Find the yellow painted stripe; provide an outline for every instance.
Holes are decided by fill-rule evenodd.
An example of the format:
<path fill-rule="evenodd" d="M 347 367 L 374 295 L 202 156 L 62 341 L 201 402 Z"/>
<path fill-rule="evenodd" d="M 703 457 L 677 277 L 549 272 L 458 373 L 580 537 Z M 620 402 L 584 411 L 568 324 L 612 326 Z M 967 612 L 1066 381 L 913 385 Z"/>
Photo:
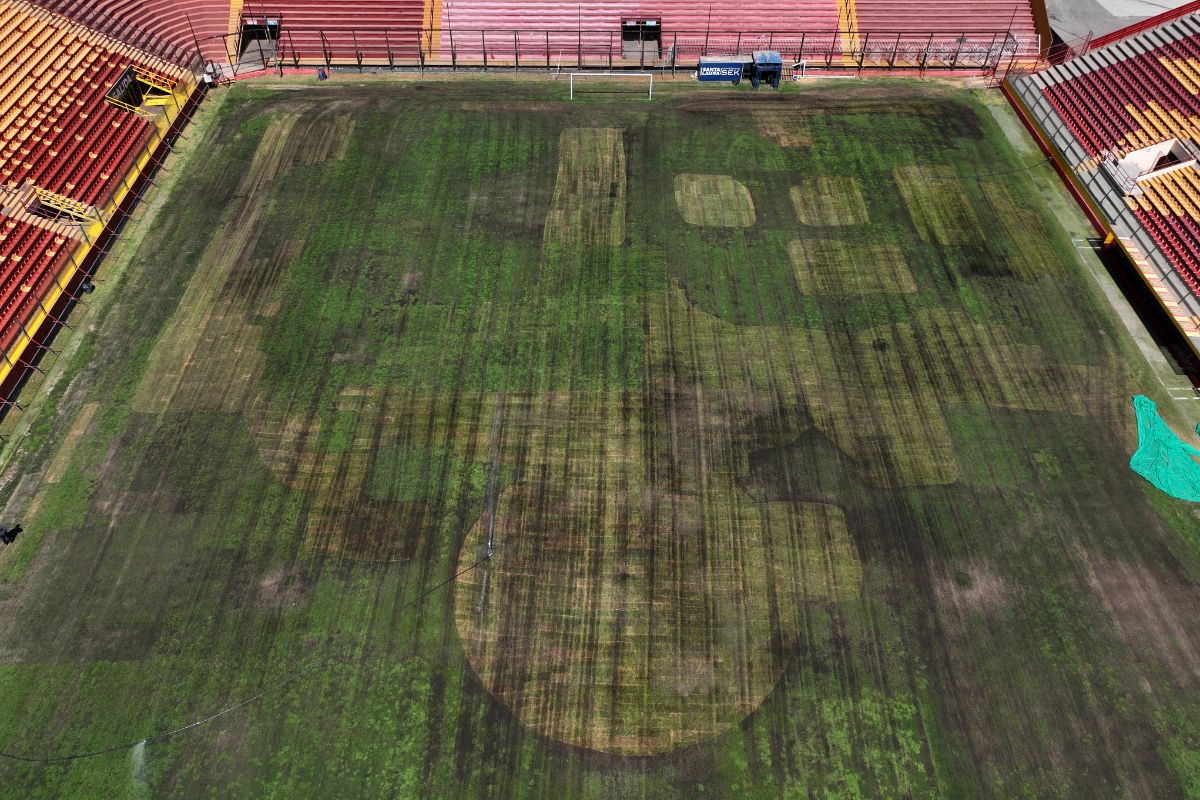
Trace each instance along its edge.
<path fill-rule="evenodd" d="M 422 37 L 422 45 L 426 49 L 426 58 L 437 58 L 440 50 L 442 10 L 442 0 L 425 0 L 423 17 L 425 32 Z"/>
<path fill-rule="evenodd" d="M 244 0 L 230 0 L 229 17 L 227 32 L 236 32 L 240 29 Z"/>
<path fill-rule="evenodd" d="M 843 52 L 847 54 L 858 49 L 860 42 L 858 31 L 859 27 L 857 17 L 856 0 L 837 0 L 839 19 L 839 27 L 841 31 L 841 44 Z"/>

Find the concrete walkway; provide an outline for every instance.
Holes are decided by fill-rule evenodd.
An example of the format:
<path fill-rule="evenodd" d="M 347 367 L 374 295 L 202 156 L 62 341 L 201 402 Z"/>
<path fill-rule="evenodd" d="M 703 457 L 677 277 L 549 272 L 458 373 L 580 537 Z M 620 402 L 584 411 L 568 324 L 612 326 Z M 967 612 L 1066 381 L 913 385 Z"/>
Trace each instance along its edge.
<path fill-rule="evenodd" d="M 1091 31 L 1094 36 L 1104 35 L 1144 19 L 1184 5 L 1187 0 L 1045 0 L 1051 26 L 1059 36 L 1068 41 L 1082 37 Z"/>

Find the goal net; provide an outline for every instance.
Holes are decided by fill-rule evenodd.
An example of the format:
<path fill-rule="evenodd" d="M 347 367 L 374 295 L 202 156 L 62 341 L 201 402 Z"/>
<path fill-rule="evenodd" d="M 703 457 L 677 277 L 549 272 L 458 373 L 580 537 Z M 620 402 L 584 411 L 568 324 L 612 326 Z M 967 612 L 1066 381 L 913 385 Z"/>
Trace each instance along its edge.
<path fill-rule="evenodd" d="M 645 90 L 648 99 L 653 99 L 653 73 L 643 72 L 571 72 L 569 76 L 569 98 L 573 100 L 577 93 L 628 93 L 639 94 Z"/>

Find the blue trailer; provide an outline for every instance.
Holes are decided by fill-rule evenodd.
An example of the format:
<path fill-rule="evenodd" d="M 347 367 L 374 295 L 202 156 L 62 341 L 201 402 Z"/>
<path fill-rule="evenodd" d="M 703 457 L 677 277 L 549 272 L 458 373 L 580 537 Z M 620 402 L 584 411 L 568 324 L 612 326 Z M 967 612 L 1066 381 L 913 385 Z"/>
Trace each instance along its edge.
<path fill-rule="evenodd" d="M 729 82 L 735 85 L 739 84 L 751 62 L 751 57 L 731 55 L 732 56 L 704 56 L 700 58 L 697 76 L 700 82 Z"/>
<path fill-rule="evenodd" d="M 755 89 L 764 83 L 778 90 L 782 78 L 783 64 L 782 58 L 778 51 L 755 51 L 753 55 L 705 56 L 700 58 L 697 74 L 698 80 L 702 82 L 727 82 L 738 85 L 743 78 L 748 78 Z"/>

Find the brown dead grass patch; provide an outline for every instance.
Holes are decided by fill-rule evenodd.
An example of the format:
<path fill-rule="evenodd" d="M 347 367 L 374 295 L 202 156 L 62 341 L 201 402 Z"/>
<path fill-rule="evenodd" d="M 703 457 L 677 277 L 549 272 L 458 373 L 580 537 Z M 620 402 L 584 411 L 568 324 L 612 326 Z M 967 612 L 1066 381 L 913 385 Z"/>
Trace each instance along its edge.
<path fill-rule="evenodd" d="M 813 146 L 808 112 L 795 109 L 780 109 L 778 110 L 756 110 L 752 112 L 752 118 L 763 136 L 775 139 L 781 147 L 794 148 L 807 148 Z M 738 108 L 739 114 L 745 110 Z"/>
<path fill-rule="evenodd" d="M 337 404 L 338 411 L 356 414 L 350 447 L 333 453 L 319 450 L 321 425 L 318 417 L 293 413 L 259 395 L 249 405 L 244 419 L 264 464 L 286 485 L 305 491 L 309 498 L 305 537 L 308 549 L 350 559 L 380 563 L 409 560 L 427 536 L 433 521 L 424 502 L 379 501 L 369 496 L 366 484 L 376 452 L 401 439 L 401 425 L 423 410 L 413 405 L 411 395 L 404 390 L 382 391 L 367 387 L 345 387 Z"/>
<path fill-rule="evenodd" d="M 1003 578 L 978 565 L 969 564 L 946 570 L 934 577 L 933 588 L 939 607 L 945 612 L 949 611 L 959 618 L 965 617 L 971 612 L 987 612 L 1002 608 L 1007 604 L 1011 588 Z"/>
<path fill-rule="evenodd" d="M 582 480 L 564 494 L 551 490 L 550 498 L 535 484 L 512 487 L 501 495 L 494 528 L 498 554 L 484 567 L 464 574 L 455 585 L 455 620 L 468 657 L 484 685 L 528 726 L 551 738 L 585 748 L 630 755 L 661 753 L 703 741 L 734 727 L 770 693 L 786 664 L 776 650 L 779 634 L 791 641 L 803 631 L 807 604 L 851 600 L 861 592 L 862 568 L 840 509 L 819 504 L 749 503 L 731 486 L 716 487 L 708 497 L 664 497 L 644 506 L 615 480 L 603 493 L 591 491 Z M 485 513 L 464 542 L 459 564 L 475 560 L 484 546 L 489 525 Z M 714 631 L 714 642 L 692 634 L 700 628 Z M 600 464 L 583 449 L 570 455 Z M 623 509 L 621 513 L 602 513 L 606 503 Z"/>
<path fill-rule="evenodd" d="M 458 559 L 464 565 L 480 558 L 490 528 L 495 536 L 496 557 L 455 582 L 455 616 L 465 651 L 485 687 L 532 730 L 581 747 L 623 754 L 654 754 L 702 741 L 733 727 L 770 692 L 786 662 L 779 643 L 799 640 L 813 603 L 852 602 L 862 591 L 862 566 L 841 508 L 817 503 L 758 503 L 736 487 L 740 461 L 726 455 L 734 446 L 725 406 L 697 405 L 681 394 L 666 413 L 646 407 L 641 392 L 629 396 L 611 393 L 559 393 L 524 396 L 475 395 L 459 399 L 477 421 L 475 425 L 421 424 L 420 434 L 459 452 L 505 452 L 505 465 L 522 478 L 498 494 L 494 520 L 485 511 L 465 539 Z M 407 407 L 439 421 L 450 411 L 444 398 L 412 397 Z M 714 630 L 711 642 L 689 633 L 701 628 Z M 354 403 L 380 403 L 377 397 L 355 396 Z"/>
<path fill-rule="evenodd" d="M 686 222 L 698 226 L 731 227 L 748 227 L 755 222 L 755 213 L 753 201 L 749 189 L 729 175 L 706 175 L 683 174 L 675 176 L 674 189 L 676 202 Z"/>
<path fill-rule="evenodd" d="M 925 369 L 916 329 L 910 324 L 883 326 L 852 333 L 829 333 L 820 330 L 762 326 L 735 326 L 692 306 L 681 290 L 673 286 L 662 299 L 651 299 L 649 315 L 652 371 L 672 375 L 700 394 L 711 407 L 706 419 L 735 419 L 744 414 L 751 397 L 768 404 L 754 411 L 780 419 L 808 416 L 852 461 L 865 479 L 882 486 L 934 485 L 954 482 L 959 471 L 941 407 L 939 391 Z M 731 370 L 726 366 L 735 352 L 741 360 L 741 369 Z M 803 430 L 779 430 L 780 444 Z"/>
<path fill-rule="evenodd" d="M 1152 654 L 1171 674 L 1180 685 L 1193 685 L 1200 672 L 1200 598 L 1195 585 L 1178 577 L 1160 574 L 1143 565 L 1104 557 L 1081 550 L 1080 557 L 1087 571 L 1087 581 L 1111 617 L 1120 636 L 1135 652 Z"/>
<path fill-rule="evenodd" d="M 930 381 L 944 401 L 973 403 L 999 408 L 1027 411 L 1054 411 L 1095 416 L 1111 420 L 1116 428 L 1129 426 L 1127 408 L 1113 409 L 1112 393 L 1104 390 L 1127 369 L 1117 358 L 1098 366 L 1063 364 L 1039 346 L 1017 341 L 1011 332 L 1003 327 L 979 325 L 962 312 L 939 308 L 920 310 L 916 316 L 916 327 L 924 352 L 939 354 L 936 358 L 924 358 Z"/>
<path fill-rule="evenodd" d="M 791 188 L 790 195 L 797 217 L 801 223 L 811 226 L 838 226 L 866 224 L 869 220 L 869 214 L 857 179 L 852 177 L 832 176 L 816 176 L 802 179 L 798 185 Z"/>
<path fill-rule="evenodd" d="M 836 239 L 813 238 L 793 240 L 789 243 L 788 250 L 798 288 L 805 294 L 824 296 L 845 296 L 898 293 L 915 293 L 918 288 L 900 248 L 893 243 L 874 243 Z"/>
<path fill-rule="evenodd" d="M 615 128 L 568 128 L 560 134 L 559 161 L 554 196 L 545 222 L 544 241 L 548 243 L 617 246 L 625 240 L 626 188 L 626 162 L 621 129 Z"/>
<path fill-rule="evenodd" d="M 151 353 L 148 368 L 134 395 L 133 410 L 142 413 L 163 413 L 177 400 L 190 410 L 230 410 L 242 407 L 263 360 L 257 349 L 258 329 L 248 323 L 245 313 L 218 301 L 240 264 L 248 263 L 261 231 L 261 223 L 266 205 L 260 201 L 265 187 L 292 164 L 292 134 L 299 119 L 299 114 L 280 114 L 272 119 L 234 196 L 240 198 L 226 222 L 214 234 L 200 262 L 208 268 L 198 271 L 189 283 L 176 310 Z M 222 378 L 196 389 L 219 369 Z M 229 376 L 227 365 L 244 384 L 239 387 Z"/>
<path fill-rule="evenodd" d="M 344 156 L 354 130 L 355 120 L 351 114 L 320 114 L 304 125 L 302 130 L 297 132 L 295 147 L 294 163 L 298 165 L 314 165 L 332 161 L 340 161 Z"/>
<path fill-rule="evenodd" d="M 83 405 L 59 447 L 45 474 L 44 482 L 48 484 L 58 483 L 64 474 L 80 441 L 90 427 L 91 421 L 99 406 L 95 401 Z"/>

